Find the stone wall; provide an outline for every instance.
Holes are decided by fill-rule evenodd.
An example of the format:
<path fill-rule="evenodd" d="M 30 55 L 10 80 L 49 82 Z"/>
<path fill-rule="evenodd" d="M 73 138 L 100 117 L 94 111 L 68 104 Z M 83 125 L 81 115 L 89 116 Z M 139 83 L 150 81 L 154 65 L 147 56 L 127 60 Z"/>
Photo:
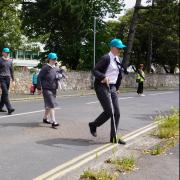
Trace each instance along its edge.
<path fill-rule="evenodd" d="M 62 87 L 64 91 L 69 90 L 83 90 L 90 89 L 92 85 L 91 76 L 89 72 L 77 72 L 71 71 L 73 72 L 67 72 L 68 79 L 63 81 L 63 83 Z M 155 74 L 150 74 L 146 75 L 146 80 L 144 84 L 144 87 L 151 88 L 156 88 L 167 87 L 178 88 L 179 86 L 179 75 L 156 74 Z M 32 76 L 30 73 L 26 72 L 21 72 L 23 73 L 16 72 L 15 75 L 16 86 L 15 87 L 11 87 L 10 91 L 13 93 L 28 94 L 30 89 Z M 137 83 L 135 81 L 135 74 L 131 73 L 128 75 L 124 75 L 123 78 L 122 82 L 121 87 L 137 87 Z"/>

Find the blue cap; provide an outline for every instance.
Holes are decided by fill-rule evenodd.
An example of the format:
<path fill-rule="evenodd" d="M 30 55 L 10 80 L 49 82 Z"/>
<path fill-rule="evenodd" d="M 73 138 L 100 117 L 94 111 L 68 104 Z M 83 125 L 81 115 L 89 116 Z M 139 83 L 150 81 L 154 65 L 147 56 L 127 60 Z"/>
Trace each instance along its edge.
<path fill-rule="evenodd" d="M 55 60 L 57 59 L 57 54 L 55 53 L 49 53 L 48 55 L 48 59 Z"/>
<path fill-rule="evenodd" d="M 2 52 L 9 53 L 10 53 L 10 49 L 8 48 L 3 48 Z"/>
<path fill-rule="evenodd" d="M 110 46 L 111 47 L 115 47 L 121 49 L 125 48 L 126 47 L 122 42 L 120 39 L 113 39 L 112 41 L 111 39 Z"/>

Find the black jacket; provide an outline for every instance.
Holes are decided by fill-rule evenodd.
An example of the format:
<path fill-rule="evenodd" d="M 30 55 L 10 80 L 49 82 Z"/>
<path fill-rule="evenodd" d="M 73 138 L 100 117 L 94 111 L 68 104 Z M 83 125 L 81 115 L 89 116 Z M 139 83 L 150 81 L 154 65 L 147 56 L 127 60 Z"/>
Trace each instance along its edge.
<path fill-rule="evenodd" d="M 92 72 L 95 77 L 95 81 L 94 85 L 96 86 L 97 85 L 105 78 L 105 74 L 110 63 L 110 58 L 109 54 L 105 54 L 105 55 L 101 57 L 100 61 L 97 63 L 95 67 L 92 71 Z M 119 68 L 119 72 L 117 80 L 115 85 L 117 90 L 119 89 L 121 83 L 122 77 L 121 69 L 122 68 L 118 67 Z"/>

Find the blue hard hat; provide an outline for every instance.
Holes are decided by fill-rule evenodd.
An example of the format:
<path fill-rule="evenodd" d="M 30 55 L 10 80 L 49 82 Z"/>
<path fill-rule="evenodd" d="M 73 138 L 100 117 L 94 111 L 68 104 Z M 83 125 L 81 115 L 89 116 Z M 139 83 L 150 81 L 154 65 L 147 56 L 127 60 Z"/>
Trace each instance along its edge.
<path fill-rule="evenodd" d="M 112 41 L 111 39 L 110 46 L 111 47 L 115 47 L 121 49 L 125 48 L 126 47 L 122 42 L 120 39 L 113 39 Z"/>
<path fill-rule="evenodd" d="M 8 48 L 3 48 L 2 52 L 9 53 L 10 53 L 10 49 Z"/>
<path fill-rule="evenodd" d="M 48 55 L 48 59 L 55 60 L 57 59 L 57 54 L 55 53 L 49 53 Z"/>

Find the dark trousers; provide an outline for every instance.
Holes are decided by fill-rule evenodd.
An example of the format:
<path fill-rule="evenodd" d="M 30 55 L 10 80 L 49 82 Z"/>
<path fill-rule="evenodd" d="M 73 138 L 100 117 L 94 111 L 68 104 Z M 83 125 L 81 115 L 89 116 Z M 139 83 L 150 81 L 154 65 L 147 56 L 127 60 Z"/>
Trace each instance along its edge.
<path fill-rule="evenodd" d="M 110 89 L 110 93 L 108 87 L 104 84 L 98 84 L 100 85 L 95 85 L 95 89 L 98 100 L 99 100 L 104 111 L 99 115 L 93 123 L 96 127 L 98 127 L 105 123 L 110 117 L 111 119 L 111 125 L 110 138 L 115 138 L 116 136 L 115 127 L 114 129 L 113 115 L 113 111 L 114 113 L 114 118 L 116 127 L 116 131 L 117 130 L 119 122 L 120 116 L 120 112 L 118 100 L 118 96 L 116 91 L 116 87 L 115 86 L 111 86 Z M 112 102 L 111 106 L 111 102 L 110 97 L 111 95 Z M 112 104 L 114 106 L 112 110 Z"/>
<path fill-rule="evenodd" d="M 138 87 L 137 92 L 138 94 L 142 94 L 143 92 L 143 82 L 139 82 L 141 83 L 138 83 Z"/>
<path fill-rule="evenodd" d="M 6 106 L 7 110 L 11 110 L 12 108 L 11 103 L 10 105 L 8 90 L 9 92 L 10 81 L 10 77 L 0 77 L 0 84 L 2 92 L 0 105 L 0 109 L 2 109 L 4 105 Z"/>

